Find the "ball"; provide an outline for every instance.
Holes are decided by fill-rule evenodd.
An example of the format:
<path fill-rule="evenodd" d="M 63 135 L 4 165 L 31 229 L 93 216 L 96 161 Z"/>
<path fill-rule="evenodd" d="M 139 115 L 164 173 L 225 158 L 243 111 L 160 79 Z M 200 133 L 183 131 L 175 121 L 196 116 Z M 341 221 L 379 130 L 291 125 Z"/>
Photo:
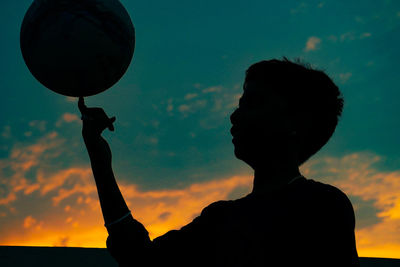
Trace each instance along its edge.
<path fill-rule="evenodd" d="M 129 66 L 133 56 L 135 44 L 135 30 L 128 12 L 118 0 L 34 0 L 26 13 L 21 27 L 20 38 L 21 51 L 25 62 L 32 75 L 43 85 L 53 91 L 62 95 L 78 97 L 95 95 L 108 89 L 120 80 Z"/>

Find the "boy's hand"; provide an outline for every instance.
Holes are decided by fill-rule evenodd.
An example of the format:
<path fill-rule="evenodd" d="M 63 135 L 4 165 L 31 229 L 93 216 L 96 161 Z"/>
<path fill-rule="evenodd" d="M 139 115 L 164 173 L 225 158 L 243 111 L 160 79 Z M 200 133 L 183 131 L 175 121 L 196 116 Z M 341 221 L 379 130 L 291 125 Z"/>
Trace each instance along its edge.
<path fill-rule="evenodd" d="M 107 128 L 111 131 L 114 131 L 114 127 L 113 124 L 116 119 L 115 117 L 109 118 L 106 114 L 102 108 L 89 108 L 85 105 L 83 97 L 80 97 L 78 103 L 78 107 L 82 115 L 83 126 L 82 133 L 84 137 L 96 137 L 101 135 L 105 128 Z"/>

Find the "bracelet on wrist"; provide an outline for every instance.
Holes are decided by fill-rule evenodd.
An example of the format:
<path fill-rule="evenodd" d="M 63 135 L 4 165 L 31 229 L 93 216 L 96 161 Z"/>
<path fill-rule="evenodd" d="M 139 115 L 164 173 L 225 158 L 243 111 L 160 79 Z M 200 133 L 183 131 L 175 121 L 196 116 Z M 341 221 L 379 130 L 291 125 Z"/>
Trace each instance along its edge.
<path fill-rule="evenodd" d="M 130 211 L 118 219 L 109 223 L 103 225 L 106 227 L 108 227 L 112 225 L 116 224 L 120 222 L 126 218 L 130 215 L 131 215 L 131 211 Z"/>

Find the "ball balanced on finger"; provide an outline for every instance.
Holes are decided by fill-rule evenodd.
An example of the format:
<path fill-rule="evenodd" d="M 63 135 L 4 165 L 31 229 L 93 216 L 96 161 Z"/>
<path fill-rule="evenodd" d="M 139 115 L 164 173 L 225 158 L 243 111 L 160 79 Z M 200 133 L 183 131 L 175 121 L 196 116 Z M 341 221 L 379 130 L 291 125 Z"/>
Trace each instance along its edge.
<path fill-rule="evenodd" d="M 21 51 L 26 64 L 35 78 L 46 87 L 57 93 L 68 96 L 88 96 L 100 93 L 114 85 L 125 73 L 132 59 L 135 45 L 135 32 L 129 14 L 118 0 L 34 0 L 26 14 L 21 28 L 20 39 Z"/>

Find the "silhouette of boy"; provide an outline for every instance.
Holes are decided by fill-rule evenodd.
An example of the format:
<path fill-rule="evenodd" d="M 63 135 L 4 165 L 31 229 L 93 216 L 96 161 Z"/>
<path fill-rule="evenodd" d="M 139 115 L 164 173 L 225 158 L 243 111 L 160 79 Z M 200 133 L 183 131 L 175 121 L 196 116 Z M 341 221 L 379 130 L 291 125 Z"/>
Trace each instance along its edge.
<path fill-rule="evenodd" d="M 230 116 L 235 156 L 254 168 L 254 185 L 251 193 L 241 199 L 215 202 L 203 209 L 200 216 L 179 230 L 173 230 L 151 241 L 144 226 L 132 217 L 115 180 L 111 166 L 111 152 L 107 143 L 100 135 L 107 126 L 112 131 L 115 117 L 110 119 L 101 108 L 87 108 L 80 97 L 79 104 L 83 122 L 82 134 L 90 157 L 106 227 L 108 231 L 107 248 L 120 266 L 306 266 L 359 266 L 354 233 L 355 219 L 352 204 L 344 193 L 335 187 L 306 178 L 300 174 L 299 167 L 326 144 L 334 132 L 343 108 L 343 99 L 338 88 L 325 73 L 285 59 L 262 61 L 253 65 L 247 70 L 242 95 L 238 107 Z"/>

